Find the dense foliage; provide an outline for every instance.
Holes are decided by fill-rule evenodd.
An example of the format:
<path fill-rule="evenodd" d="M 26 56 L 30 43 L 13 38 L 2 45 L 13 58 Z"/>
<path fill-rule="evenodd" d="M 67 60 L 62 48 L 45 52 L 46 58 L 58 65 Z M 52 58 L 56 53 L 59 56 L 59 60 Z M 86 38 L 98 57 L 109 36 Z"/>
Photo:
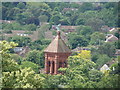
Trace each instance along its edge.
<path fill-rule="evenodd" d="M 38 25 L 42 22 L 46 22 L 47 21 L 53 24 L 57 24 L 61 23 L 63 25 L 90 25 L 95 30 L 99 30 L 101 25 L 103 25 L 105 24 L 109 26 L 117 26 L 117 17 L 115 17 L 115 16 L 117 12 L 117 3 L 110 3 L 112 2 L 106 3 L 99 3 L 101 4 L 97 6 L 97 2 L 96 4 L 88 3 L 84 3 L 81 5 L 80 5 L 76 3 L 71 3 L 65 2 L 67 3 L 59 2 L 61 3 L 56 2 L 54 3 L 50 2 L 44 3 L 45 2 L 40 3 L 32 2 L 15 2 L 3 2 L 2 5 L 2 18 L 5 20 L 15 20 L 21 24 L 25 25 L 26 24 L 33 24 Z M 70 9 L 66 10 L 65 8 L 72 8 L 76 10 L 72 10 Z M 109 5 L 109 9 L 108 7 Z M 90 19 L 92 20 L 89 20 Z"/>
<path fill-rule="evenodd" d="M 99 70 L 95 69 L 95 65 L 96 65 L 93 61 L 89 60 L 91 59 L 91 52 L 86 50 L 84 50 L 76 55 L 70 56 L 68 59 L 68 68 L 60 68 L 59 71 L 64 74 L 53 75 L 39 74 L 34 72 L 35 69 L 38 70 L 36 65 L 29 61 L 23 61 L 21 65 L 19 64 L 14 60 L 13 60 L 10 58 L 12 54 L 8 52 L 8 49 L 12 48 L 15 46 L 16 46 L 14 42 L 9 43 L 5 41 L 0 42 L 0 43 L 4 48 L 1 49 L 2 53 L 1 51 L 2 56 L 5 56 L 5 58 L 3 58 L 3 64 L 2 62 L 3 67 L 2 78 L 2 88 L 109 88 L 118 88 L 119 86 L 118 79 L 119 75 L 114 73 L 113 75 L 112 72 L 114 71 L 110 70 L 109 72 L 105 73 L 100 72 Z M 4 63 L 6 62 L 10 62 L 11 60 L 11 63 L 9 64 Z M 24 64 L 27 63 L 27 65 Z M 117 71 L 117 68 L 116 69 Z"/>
<path fill-rule="evenodd" d="M 0 77 L 0 80 L 2 80 L 2 85 L 0 82 L 0 87 L 5 88 L 118 88 L 120 83 L 118 82 L 120 71 L 120 56 L 114 56 L 116 49 L 120 49 L 120 40 L 117 42 L 105 42 L 106 38 L 106 34 L 112 34 L 110 33 L 102 30 L 102 26 L 106 25 L 111 28 L 113 27 L 117 27 L 119 23 L 118 19 L 120 19 L 116 17 L 119 13 L 119 3 L 110 2 L 106 3 L 92 3 L 86 2 L 81 4 L 77 3 L 61 2 L 43 2 L 39 3 L 31 2 L 2 2 L 2 19 L 11 22 L 7 22 L 2 23 L 2 27 L 3 31 L 0 34 L 4 33 L 8 34 L 12 33 L 12 30 L 23 30 L 30 34 L 37 30 L 38 36 L 38 40 L 31 41 L 31 38 L 23 36 L 14 36 L 7 38 L 4 36 L 0 36 L 0 40 L 6 39 L 7 41 L 0 41 L 0 59 L 2 59 L 2 69 L 2 77 Z M 56 31 L 52 31 L 51 27 L 58 24 L 72 26 L 79 26 L 72 32 L 68 33 L 64 33 L 68 39 L 67 45 L 72 49 L 74 49 L 78 47 L 82 48 L 84 47 L 90 50 L 81 50 L 72 54 L 68 59 L 68 68 L 59 68 L 59 72 L 63 74 L 54 75 L 44 74 L 42 71 L 44 67 L 44 55 L 43 50 L 50 44 L 51 40 L 45 38 L 45 31 L 51 31 L 53 35 L 56 35 Z M 19 47 L 29 47 L 30 51 L 23 57 L 20 56 L 14 53 L 13 50 L 16 46 Z M 99 70 L 103 65 L 115 58 L 116 62 L 110 66 L 110 70 L 108 70 L 104 73 Z M 119 38 L 119 32 L 111 33 Z M 49 24 L 45 24 L 45 22 L 48 23 Z M 68 30 L 63 30 L 65 32 Z"/>

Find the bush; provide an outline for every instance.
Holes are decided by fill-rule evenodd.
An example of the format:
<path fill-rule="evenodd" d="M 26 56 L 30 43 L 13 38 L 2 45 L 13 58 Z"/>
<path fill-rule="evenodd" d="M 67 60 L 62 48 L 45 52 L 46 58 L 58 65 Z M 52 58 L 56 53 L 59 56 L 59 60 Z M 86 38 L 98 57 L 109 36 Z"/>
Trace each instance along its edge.
<path fill-rule="evenodd" d="M 27 24 L 29 25 L 25 25 L 25 29 L 31 31 L 36 31 L 37 26 L 34 24 Z"/>

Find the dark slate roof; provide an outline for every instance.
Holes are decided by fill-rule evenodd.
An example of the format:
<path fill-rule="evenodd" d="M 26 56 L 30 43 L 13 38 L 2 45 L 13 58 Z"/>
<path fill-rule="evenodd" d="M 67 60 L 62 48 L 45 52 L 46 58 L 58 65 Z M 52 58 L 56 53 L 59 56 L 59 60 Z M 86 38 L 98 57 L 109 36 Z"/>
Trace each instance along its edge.
<path fill-rule="evenodd" d="M 71 51 L 65 43 L 61 38 L 60 35 L 60 31 L 58 31 L 58 34 L 55 38 L 44 51 L 45 52 L 59 53 L 71 53 Z"/>

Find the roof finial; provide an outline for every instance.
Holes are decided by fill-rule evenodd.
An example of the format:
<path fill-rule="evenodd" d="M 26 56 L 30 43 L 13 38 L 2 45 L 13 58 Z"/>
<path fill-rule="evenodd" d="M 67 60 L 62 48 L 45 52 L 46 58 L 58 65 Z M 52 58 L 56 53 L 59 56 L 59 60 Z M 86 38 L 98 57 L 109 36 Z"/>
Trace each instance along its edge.
<path fill-rule="evenodd" d="M 60 31 L 58 29 L 57 33 L 59 40 L 60 38 Z"/>

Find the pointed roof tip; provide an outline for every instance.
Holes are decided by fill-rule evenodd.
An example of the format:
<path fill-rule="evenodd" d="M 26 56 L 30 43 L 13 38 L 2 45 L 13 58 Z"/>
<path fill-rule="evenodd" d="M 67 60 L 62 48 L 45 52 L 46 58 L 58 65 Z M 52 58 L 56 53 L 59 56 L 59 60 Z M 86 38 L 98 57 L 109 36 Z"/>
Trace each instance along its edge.
<path fill-rule="evenodd" d="M 61 38 L 60 35 L 60 31 L 58 29 L 57 34 L 57 36 L 55 38 L 44 51 L 45 52 L 58 53 L 71 53 L 71 51 L 65 43 Z"/>
<path fill-rule="evenodd" d="M 60 35 L 60 30 L 57 30 L 57 34 Z"/>
<path fill-rule="evenodd" d="M 60 35 L 60 31 L 58 29 L 57 34 L 58 38 L 60 39 L 61 38 Z"/>

